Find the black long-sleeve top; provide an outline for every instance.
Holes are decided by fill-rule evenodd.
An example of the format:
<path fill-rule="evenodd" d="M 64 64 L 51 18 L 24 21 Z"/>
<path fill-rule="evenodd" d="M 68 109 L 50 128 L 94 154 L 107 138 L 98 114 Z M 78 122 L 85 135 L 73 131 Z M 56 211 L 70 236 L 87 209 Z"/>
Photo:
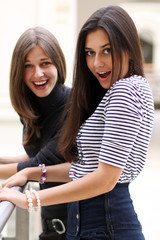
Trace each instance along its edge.
<path fill-rule="evenodd" d="M 19 171 L 27 167 L 32 167 L 39 166 L 39 164 L 51 165 L 58 164 L 65 162 L 63 158 L 57 150 L 58 134 L 60 119 L 70 91 L 70 88 L 65 86 L 61 86 L 58 82 L 51 93 L 46 97 L 37 97 L 35 94 L 33 97 L 39 116 L 39 126 L 42 127 L 40 132 L 41 134 L 41 138 L 36 140 L 34 146 L 29 146 L 25 147 L 25 150 L 30 159 L 27 161 L 18 163 L 17 171 Z M 59 205 L 55 205 L 44 207 L 42 207 L 42 217 L 47 219 L 60 218 L 64 218 L 64 214 L 66 214 L 66 204 L 61 204 Z M 63 183 L 48 182 L 43 183 L 45 184 L 40 184 L 40 189 L 44 189 L 48 188 L 62 184 Z M 25 131 L 25 122 L 21 119 L 23 126 L 23 136 Z"/>

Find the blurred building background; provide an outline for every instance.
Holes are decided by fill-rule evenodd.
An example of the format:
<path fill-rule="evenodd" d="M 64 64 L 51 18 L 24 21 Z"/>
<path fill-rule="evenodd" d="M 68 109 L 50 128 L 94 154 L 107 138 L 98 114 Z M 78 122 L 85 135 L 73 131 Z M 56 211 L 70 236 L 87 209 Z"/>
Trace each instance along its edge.
<path fill-rule="evenodd" d="M 145 61 L 145 72 L 152 89 L 155 105 L 155 120 L 153 132 L 146 166 L 140 177 L 132 185 L 131 190 L 136 209 L 143 226 L 144 232 L 147 240 L 160 240 L 160 219 L 159 215 L 160 211 L 159 203 L 160 199 L 160 189 L 159 185 L 160 179 L 160 93 L 160 33 L 159 29 L 160 23 L 160 0 L 145 1 L 145 0 L 138 1 L 134 0 L 82 0 L 0 0 L 0 30 L 1 34 L 0 41 L 0 101 L 0 154 L 17 154 L 23 152 L 21 144 L 21 135 L 22 129 L 17 115 L 11 105 L 9 95 L 9 77 L 11 57 L 14 47 L 18 39 L 23 32 L 30 27 L 39 26 L 45 27 L 55 35 L 61 46 L 65 55 L 67 64 L 67 79 L 66 84 L 71 86 L 72 82 L 72 74 L 75 48 L 77 36 L 79 30 L 89 15 L 99 8 L 111 4 L 120 5 L 128 12 L 136 24 L 142 45 Z"/>
<path fill-rule="evenodd" d="M 91 13 L 100 7 L 110 4 L 118 4 L 128 11 L 135 23 L 137 27 L 143 48 L 145 60 L 145 70 L 153 91 L 156 107 L 160 107 L 160 85 L 159 81 L 160 73 L 160 66 L 159 62 L 160 56 L 160 32 L 158 28 L 160 24 L 160 0 L 148 1 L 143 0 L 139 1 L 133 0 L 115 0 L 111 1 L 107 0 L 33 0 L 0 0 L 0 29 L 1 33 L 0 44 L 0 50 L 1 54 L 0 63 L 1 88 L 0 89 L 0 121 L 8 119 L 10 121 L 14 114 L 13 110 L 10 105 L 9 94 L 9 76 L 11 56 L 17 40 L 24 31 L 30 27 L 39 25 L 45 27 L 55 35 L 60 43 L 66 57 L 68 74 L 67 75 L 67 84 L 71 86 L 72 78 L 72 70 L 75 46 L 77 35 L 82 25 Z"/>

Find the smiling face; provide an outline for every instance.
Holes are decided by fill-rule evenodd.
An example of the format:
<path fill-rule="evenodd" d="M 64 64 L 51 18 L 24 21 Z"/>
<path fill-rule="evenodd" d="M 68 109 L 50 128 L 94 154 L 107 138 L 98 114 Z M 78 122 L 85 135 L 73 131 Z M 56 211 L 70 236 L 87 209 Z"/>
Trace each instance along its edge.
<path fill-rule="evenodd" d="M 57 81 L 57 75 L 58 77 L 57 69 L 50 58 L 46 55 L 44 51 L 41 47 L 37 45 L 37 46 L 30 50 L 26 57 L 25 61 L 24 80 L 26 84 L 29 88 L 36 96 L 40 97 L 44 97 L 48 96 L 54 87 Z"/>
<path fill-rule="evenodd" d="M 110 42 L 107 33 L 102 29 L 97 29 L 96 31 L 88 33 L 86 37 L 85 46 L 86 58 L 86 62 L 88 67 L 92 73 L 97 79 L 102 87 L 106 89 L 107 89 L 111 86 L 112 74 L 112 58 Z M 129 59 L 128 54 L 123 53 L 122 60 L 121 78 L 125 77 L 127 75 L 129 67 Z"/>

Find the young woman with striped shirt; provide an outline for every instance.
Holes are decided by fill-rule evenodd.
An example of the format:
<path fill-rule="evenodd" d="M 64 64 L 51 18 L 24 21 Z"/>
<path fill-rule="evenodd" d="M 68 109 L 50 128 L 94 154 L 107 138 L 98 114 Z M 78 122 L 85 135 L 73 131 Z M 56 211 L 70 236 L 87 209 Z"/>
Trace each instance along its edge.
<path fill-rule="evenodd" d="M 76 57 L 73 86 L 66 109 L 65 119 L 66 118 L 59 145 L 62 154 L 68 163 L 55 166 L 47 167 L 46 181 L 65 181 L 66 184 L 49 189 L 43 190 L 38 192 L 39 199 L 42 206 L 47 205 L 68 202 L 68 217 L 67 240 L 85 240 L 89 239 L 96 240 L 100 240 L 104 239 L 109 240 L 144 240 L 141 225 L 135 212 L 129 192 L 129 185 L 139 174 L 144 166 L 152 129 L 154 112 L 152 95 L 148 82 L 144 77 L 143 64 L 143 59 L 139 40 L 136 28 L 130 16 L 120 6 L 109 6 L 98 10 L 86 21 L 79 34 L 77 45 Z M 4 182 L 3 186 L 10 187 L 16 184 L 23 184 L 28 180 L 39 180 L 41 175 L 41 168 L 29 168 L 23 170 L 16 175 Z M 12 189 L 4 188 L 0 194 L 0 200 L 9 200 L 23 208 L 27 208 L 28 205 L 25 194 L 20 193 L 14 194 Z M 31 193 L 31 199 L 34 207 L 37 205 L 35 194 Z"/>

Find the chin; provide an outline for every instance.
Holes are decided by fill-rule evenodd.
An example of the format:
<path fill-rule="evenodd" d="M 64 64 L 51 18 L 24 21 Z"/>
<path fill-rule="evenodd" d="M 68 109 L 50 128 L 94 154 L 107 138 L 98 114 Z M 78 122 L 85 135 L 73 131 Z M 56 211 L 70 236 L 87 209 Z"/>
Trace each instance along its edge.
<path fill-rule="evenodd" d="M 110 84 L 107 84 L 103 83 L 105 84 L 100 84 L 102 88 L 107 89 L 111 88 L 110 87 Z"/>

